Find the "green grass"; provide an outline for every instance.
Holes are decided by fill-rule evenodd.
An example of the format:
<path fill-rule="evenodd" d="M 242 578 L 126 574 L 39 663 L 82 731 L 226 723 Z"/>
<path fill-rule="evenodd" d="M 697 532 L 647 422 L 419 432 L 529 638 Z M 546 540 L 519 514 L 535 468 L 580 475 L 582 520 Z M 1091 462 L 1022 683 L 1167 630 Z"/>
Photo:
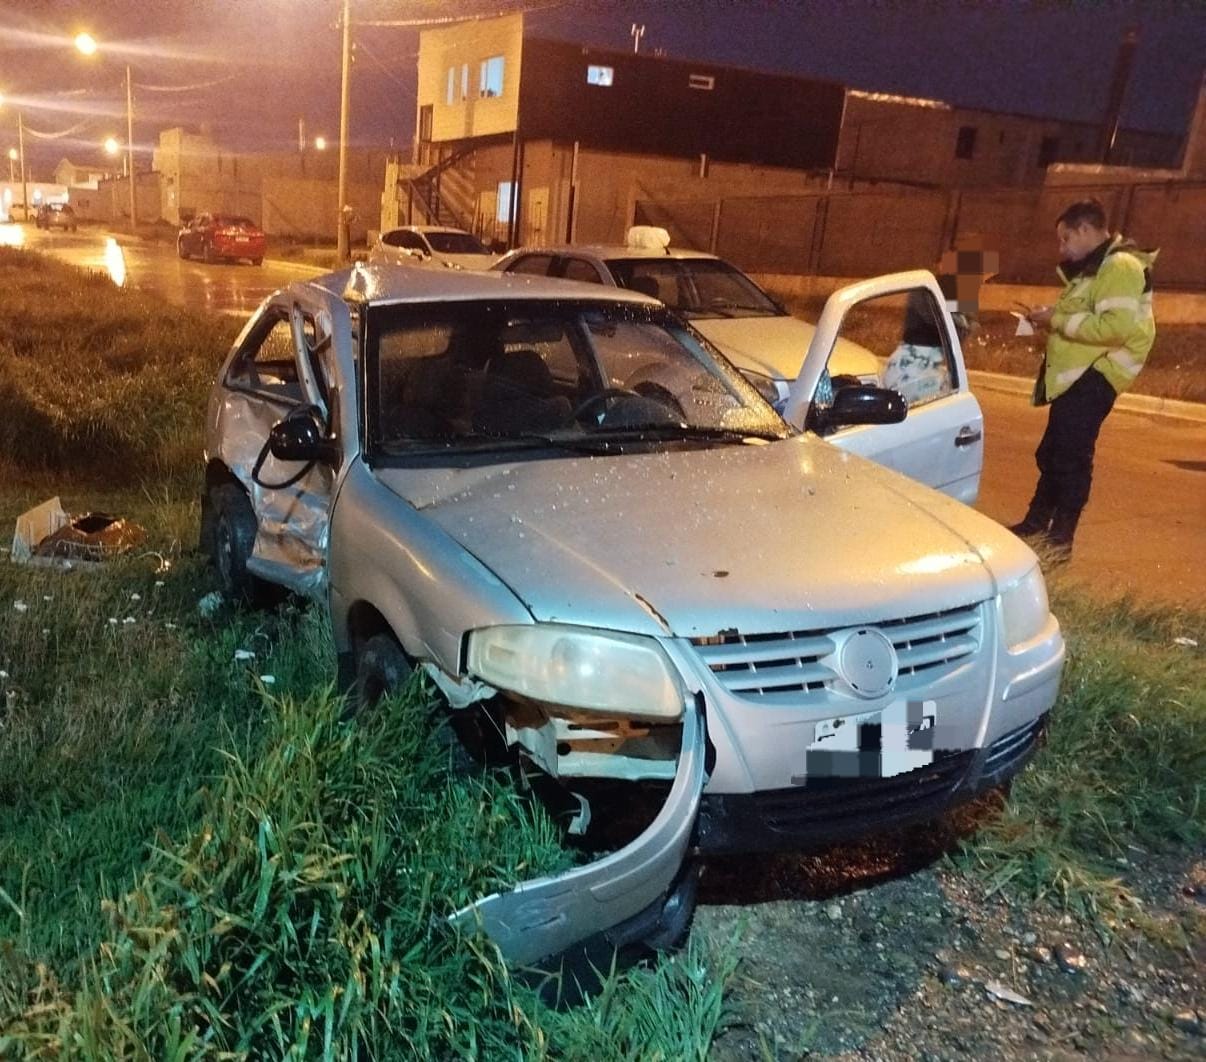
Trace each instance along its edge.
<path fill-rule="evenodd" d="M 256 614 L 228 610 L 203 619 L 195 603 L 211 584 L 196 563 L 155 553 L 84 574 L 0 566 L 0 668 L 6 671 L 0 771 L 0 1057 L 394 1057 L 702 1057 L 720 1018 L 726 958 L 695 948 L 652 969 L 613 974 L 589 1006 L 558 1015 L 541 1006 L 533 989 L 516 983 L 489 943 L 450 932 L 444 916 L 472 899 L 569 865 L 557 829 L 502 776 L 453 781 L 428 724 L 430 698 L 419 685 L 353 725 L 339 722 L 329 633 L 319 610 Z M 235 649 L 255 651 L 253 662 L 235 662 Z"/>
<path fill-rule="evenodd" d="M 33 471 L 101 474 L 120 468 L 122 478 L 153 477 L 161 483 L 196 471 L 207 390 L 236 333 L 239 324 L 229 318 L 191 314 L 143 293 L 115 288 L 105 276 L 86 273 L 32 252 L 0 247 L 0 421 L 0 451 L 5 463 Z"/>
<path fill-rule="evenodd" d="M 1181 610 L 1143 606 L 1126 599 L 1104 603 L 1060 586 L 1058 576 L 1053 582 L 1053 603 L 1069 646 L 1061 694 L 1052 714 L 1048 741 L 1028 770 L 1018 777 L 1002 813 L 989 822 L 966 848 L 959 862 L 996 888 L 1027 899 L 1048 899 L 1091 917 L 1137 909 L 1137 899 L 1118 860 L 1141 866 L 1148 854 L 1199 849 L 1206 834 L 1206 613 L 1199 608 Z M 1197 646 L 1177 644 L 1177 637 L 1196 642 Z"/>

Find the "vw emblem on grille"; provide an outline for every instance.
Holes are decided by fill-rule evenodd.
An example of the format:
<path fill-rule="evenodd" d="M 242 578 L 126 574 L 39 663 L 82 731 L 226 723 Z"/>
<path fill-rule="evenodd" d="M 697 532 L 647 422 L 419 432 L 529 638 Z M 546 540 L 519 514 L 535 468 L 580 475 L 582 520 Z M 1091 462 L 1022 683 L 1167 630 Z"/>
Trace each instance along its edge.
<path fill-rule="evenodd" d="M 836 653 L 837 668 L 841 676 L 856 694 L 867 699 L 876 698 L 890 691 L 894 684 L 898 669 L 898 660 L 894 647 L 888 638 L 875 628 L 861 628 L 850 631 Z"/>

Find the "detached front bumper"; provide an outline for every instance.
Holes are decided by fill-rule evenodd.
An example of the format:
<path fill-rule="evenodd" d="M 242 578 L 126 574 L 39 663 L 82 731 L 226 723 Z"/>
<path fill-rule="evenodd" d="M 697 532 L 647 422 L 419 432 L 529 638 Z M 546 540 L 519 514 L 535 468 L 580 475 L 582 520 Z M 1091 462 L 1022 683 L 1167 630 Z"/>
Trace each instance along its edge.
<path fill-rule="evenodd" d="M 699 808 L 704 779 L 705 743 L 703 719 L 693 704 L 683 714 L 682 743 L 676 774 L 667 799 L 651 825 L 631 843 L 601 859 L 558 875 L 521 883 L 507 893 L 492 894 L 450 915 L 450 923 L 467 931 L 479 926 L 499 948 L 506 960 L 516 964 L 534 964 L 649 910 L 665 898 L 674 886 L 690 843 Z"/>

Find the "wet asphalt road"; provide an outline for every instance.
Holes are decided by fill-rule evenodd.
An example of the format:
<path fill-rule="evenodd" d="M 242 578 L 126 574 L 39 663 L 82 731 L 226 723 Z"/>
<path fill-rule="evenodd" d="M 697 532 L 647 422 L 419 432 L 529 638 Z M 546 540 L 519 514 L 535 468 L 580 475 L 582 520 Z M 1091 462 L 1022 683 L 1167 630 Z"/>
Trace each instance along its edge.
<path fill-rule="evenodd" d="M 1206 438 L 1206 424 L 1117 411 L 1108 418 L 1099 440 L 1093 494 L 1082 521 L 1068 574 L 1109 597 L 1127 591 L 1144 598 L 1199 604 L 1206 596 Z M 75 234 L 38 231 L 29 225 L 21 228 L 25 245 L 83 267 L 108 271 L 124 266 L 126 284 L 158 293 L 171 302 L 191 308 L 247 316 L 270 291 L 321 271 L 311 267 L 268 261 L 258 268 L 247 264 L 210 264 L 180 261 L 173 245 L 146 243 L 118 235 L 114 245 L 104 232 L 87 228 Z M 1035 482 L 1033 453 L 1045 425 L 1046 411 L 1032 408 L 1024 396 L 977 390 L 985 418 L 986 453 L 978 510 L 1005 524 L 1021 519 Z M 0 243 L 12 243 L 14 226 L 0 226 Z"/>
<path fill-rule="evenodd" d="M 260 267 L 243 262 L 207 264 L 178 258 L 174 244 L 157 244 L 85 226 L 75 233 L 37 230 L 34 226 L 1 225 L 0 243 L 11 245 L 19 241 L 31 249 L 47 252 L 75 266 L 107 273 L 117 279 L 124 269 L 124 285 L 152 292 L 176 304 L 197 310 L 248 316 L 269 293 L 296 280 L 321 272 L 308 266 L 266 260 Z"/>

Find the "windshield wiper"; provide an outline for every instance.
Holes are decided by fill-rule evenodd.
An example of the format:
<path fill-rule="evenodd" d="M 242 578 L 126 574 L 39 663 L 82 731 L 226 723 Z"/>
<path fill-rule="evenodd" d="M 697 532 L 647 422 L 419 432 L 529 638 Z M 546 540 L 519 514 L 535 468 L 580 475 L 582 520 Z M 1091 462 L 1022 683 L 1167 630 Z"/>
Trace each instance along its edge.
<path fill-rule="evenodd" d="M 553 433 L 524 432 L 504 435 L 482 435 L 451 437 L 443 439 L 432 439 L 400 440 L 383 445 L 384 450 L 396 455 L 468 454 L 525 450 L 540 448 L 552 448 L 584 453 L 599 453 L 599 446 L 580 436 L 564 436 Z"/>

